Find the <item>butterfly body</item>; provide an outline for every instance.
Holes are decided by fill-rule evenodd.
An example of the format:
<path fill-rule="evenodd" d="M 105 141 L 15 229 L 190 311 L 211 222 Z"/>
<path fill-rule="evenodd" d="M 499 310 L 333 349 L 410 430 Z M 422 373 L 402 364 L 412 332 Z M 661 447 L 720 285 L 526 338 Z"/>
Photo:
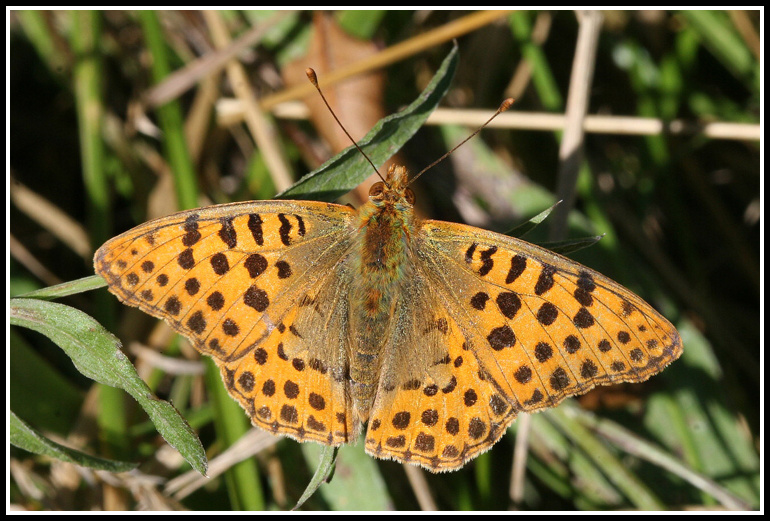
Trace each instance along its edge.
<path fill-rule="evenodd" d="M 397 315 L 395 306 L 404 305 L 400 300 L 400 287 L 411 279 L 413 262 L 408 256 L 415 224 L 414 211 L 405 196 L 406 169 L 394 166 L 389 173 L 388 179 L 390 186 L 378 182 L 370 191 L 370 200 L 358 210 L 359 231 L 354 237 L 354 247 L 358 254 L 354 257 L 356 275 L 360 282 L 350 296 L 352 307 L 350 331 L 359 333 L 350 340 L 350 371 L 352 390 L 358 416 L 362 421 L 366 421 L 376 392 L 388 339 L 393 336 L 388 332 L 392 326 L 391 318 Z"/>
<path fill-rule="evenodd" d="M 573 261 L 523 241 L 468 226 L 416 218 L 405 168 L 395 166 L 370 192 L 370 200 L 357 211 L 346 206 L 308 201 L 259 201 L 207 207 L 153 220 L 105 243 L 95 254 L 95 268 L 121 300 L 163 319 L 217 363 L 230 394 L 242 405 L 254 424 L 276 434 L 332 445 L 355 442 L 366 422 L 365 451 L 377 457 L 419 464 L 433 471 L 454 470 L 496 443 L 520 411 L 539 411 L 602 384 L 646 380 L 681 355 L 681 340 L 671 324 L 640 298 L 613 281 Z"/>

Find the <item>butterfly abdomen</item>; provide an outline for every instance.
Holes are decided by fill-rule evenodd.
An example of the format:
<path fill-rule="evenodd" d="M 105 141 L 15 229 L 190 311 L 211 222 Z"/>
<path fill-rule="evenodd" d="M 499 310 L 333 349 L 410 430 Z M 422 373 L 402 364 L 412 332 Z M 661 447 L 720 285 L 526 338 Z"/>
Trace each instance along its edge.
<path fill-rule="evenodd" d="M 361 412 L 366 411 L 371 403 L 379 380 L 383 349 L 388 338 L 394 306 L 399 305 L 396 301 L 397 289 L 409 276 L 409 265 L 407 257 L 408 244 L 413 217 L 411 210 L 392 203 L 376 204 L 370 202 L 360 209 L 360 231 L 359 240 L 360 264 L 356 267 L 360 274 L 359 283 L 351 296 L 351 331 L 360 332 L 352 343 L 353 350 L 350 371 L 353 382 L 353 393 Z"/>

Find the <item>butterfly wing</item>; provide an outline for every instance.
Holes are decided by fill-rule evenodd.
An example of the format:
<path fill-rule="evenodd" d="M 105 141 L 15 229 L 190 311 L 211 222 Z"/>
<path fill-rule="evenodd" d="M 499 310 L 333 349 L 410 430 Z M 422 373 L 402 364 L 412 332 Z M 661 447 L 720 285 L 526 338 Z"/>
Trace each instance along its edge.
<path fill-rule="evenodd" d="M 435 471 L 456 469 L 497 442 L 520 410 L 530 412 L 553 407 L 565 398 L 586 392 L 597 385 L 645 380 L 678 358 L 683 347 L 674 327 L 642 299 L 611 280 L 575 262 L 529 243 L 472 227 L 437 221 L 424 221 L 414 239 L 415 293 L 409 296 L 413 301 L 413 339 L 401 334 L 393 350 L 411 353 L 406 360 L 417 374 L 392 391 L 378 393 L 367 435 L 367 450 L 375 456 L 417 463 Z M 430 353 L 424 360 L 419 353 Z"/>
<path fill-rule="evenodd" d="M 475 355 L 457 318 L 457 310 L 443 299 L 436 283 L 447 284 L 446 280 L 433 279 L 427 269 L 415 269 L 399 293 L 399 301 L 394 307 L 394 326 L 385 349 L 380 382 L 370 416 L 366 438 L 366 451 L 375 457 L 419 464 L 433 471 L 446 471 L 458 468 L 498 440 L 515 415 L 515 410 L 494 382 L 486 378 L 484 369 Z"/>
<path fill-rule="evenodd" d="M 105 243 L 95 254 L 95 269 L 109 284 L 109 290 L 123 301 L 167 322 L 203 353 L 214 357 L 229 392 L 249 414 L 253 423 L 273 433 L 288 435 L 300 441 L 312 440 L 335 446 L 353 440 L 358 431 L 347 389 L 347 354 L 339 348 L 346 337 L 346 299 L 331 291 L 350 248 L 351 227 L 356 213 L 348 207 L 324 203 L 288 201 L 261 201 L 214 206 L 183 212 L 143 224 Z M 313 331 L 312 345 L 306 332 L 321 319 L 319 297 L 331 299 L 324 303 L 323 314 L 337 327 Z"/>

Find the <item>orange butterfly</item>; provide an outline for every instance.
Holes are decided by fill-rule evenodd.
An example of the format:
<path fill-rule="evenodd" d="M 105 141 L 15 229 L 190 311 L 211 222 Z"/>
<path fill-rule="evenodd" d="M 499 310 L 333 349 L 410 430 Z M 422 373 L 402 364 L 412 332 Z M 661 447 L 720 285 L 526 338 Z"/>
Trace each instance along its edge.
<path fill-rule="evenodd" d="M 419 464 L 433 471 L 454 470 L 492 446 L 520 412 L 544 410 L 598 385 L 647 380 L 681 355 L 682 345 L 677 331 L 666 319 L 633 293 L 598 273 L 564 257 L 521 240 L 461 224 L 421 219 L 415 215 L 405 167 L 391 167 L 385 180 L 371 187 L 369 201 L 357 210 L 337 204 L 305 201 L 258 201 L 212 206 L 180 213 L 145 223 L 105 243 L 95 254 L 95 268 L 121 300 L 167 322 L 217 363 L 229 392 L 243 407 L 255 425 L 274 433 L 333 446 L 356 441 L 366 423 L 365 450 L 375 457 Z"/>

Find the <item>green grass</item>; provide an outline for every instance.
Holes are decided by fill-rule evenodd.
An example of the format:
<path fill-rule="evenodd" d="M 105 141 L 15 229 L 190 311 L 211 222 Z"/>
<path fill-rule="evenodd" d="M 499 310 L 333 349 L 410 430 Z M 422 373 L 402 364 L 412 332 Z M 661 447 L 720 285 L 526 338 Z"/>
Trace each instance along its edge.
<path fill-rule="evenodd" d="M 567 239 L 604 235 L 602 241 L 569 256 L 619 281 L 663 312 L 680 331 L 685 348 L 681 359 L 647 383 L 601 389 L 513 425 L 501 442 L 458 472 L 416 477 L 399 464 L 366 457 L 362 443 L 340 449 L 331 482 L 320 486 L 301 508 L 307 510 L 362 510 L 438 508 L 448 510 L 576 510 L 727 508 L 759 509 L 760 386 L 759 141 L 707 138 L 699 133 L 642 135 L 610 132 L 586 134 Z M 261 437 L 259 454 L 209 471 L 212 479 L 180 485 L 205 467 L 203 449 L 211 462 L 250 429 L 247 419 L 208 365 L 168 366 L 135 355 L 146 345 L 175 360 L 198 358 L 178 338 L 164 334 L 156 320 L 119 304 L 108 292 L 75 280 L 94 274 L 90 258 L 78 254 L 66 222 L 46 219 L 42 205 L 23 205 L 11 197 L 11 297 L 63 281 L 75 281 L 66 292 L 11 300 L 10 389 L 12 440 L 11 504 L 30 510 L 73 510 L 186 508 L 195 510 L 290 509 L 298 502 L 322 459 L 319 445 Z M 275 185 L 248 124 L 218 125 L 212 101 L 231 96 L 226 72 L 209 72 L 215 95 L 207 99 L 203 81 L 161 107 L 141 107 L 141 94 L 200 55 L 211 35 L 203 17 L 166 12 L 13 12 L 11 19 L 11 181 L 54 204 L 84 229 L 93 250 L 108 238 L 158 214 L 206 204 L 275 196 Z M 600 34 L 587 113 L 681 120 L 696 126 L 711 122 L 759 123 L 759 64 L 750 33 L 760 26 L 757 12 L 607 12 Z M 379 164 L 405 143 L 399 158 L 417 172 L 458 142 L 469 130 L 455 125 L 427 126 L 412 136 L 432 107 L 496 109 L 515 75 L 523 86 L 511 111 L 564 113 L 578 28 L 574 12 L 518 12 L 459 38 L 455 68 L 405 120 L 395 117 L 376 129 L 366 150 Z M 424 215 L 505 231 L 554 205 L 562 132 L 489 128 L 419 180 L 416 190 Z M 318 43 L 307 36 L 322 25 L 310 15 L 286 14 L 249 53 L 239 53 L 254 91 L 262 96 L 276 88 L 278 73 Z M 442 26 L 468 13 L 339 12 L 335 20 L 364 44 L 331 33 L 325 45 L 389 47 Z M 450 40 L 389 64 L 382 94 L 386 114 L 415 101 L 453 48 Z M 352 153 L 298 183 L 292 196 L 359 203 L 348 191 L 369 174 L 359 156 Z M 272 138 L 297 178 L 319 166 L 318 148 L 307 145 L 318 135 L 309 121 L 276 119 Z M 77 494 L 60 484 L 52 458 L 116 472 L 110 482 L 87 470 L 71 474 Z M 220 12 L 234 39 L 266 16 L 262 12 Z M 347 126 L 369 109 L 344 110 L 352 100 L 323 87 Z M 510 499 L 512 467 L 525 464 L 520 501 Z M 550 216 L 525 238 L 540 243 L 547 241 Z M 513 450 L 526 437 L 523 461 Z M 323 63 L 301 63 L 316 68 L 324 85 Z M 529 78 L 518 68 L 525 59 L 530 64 Z"/>

